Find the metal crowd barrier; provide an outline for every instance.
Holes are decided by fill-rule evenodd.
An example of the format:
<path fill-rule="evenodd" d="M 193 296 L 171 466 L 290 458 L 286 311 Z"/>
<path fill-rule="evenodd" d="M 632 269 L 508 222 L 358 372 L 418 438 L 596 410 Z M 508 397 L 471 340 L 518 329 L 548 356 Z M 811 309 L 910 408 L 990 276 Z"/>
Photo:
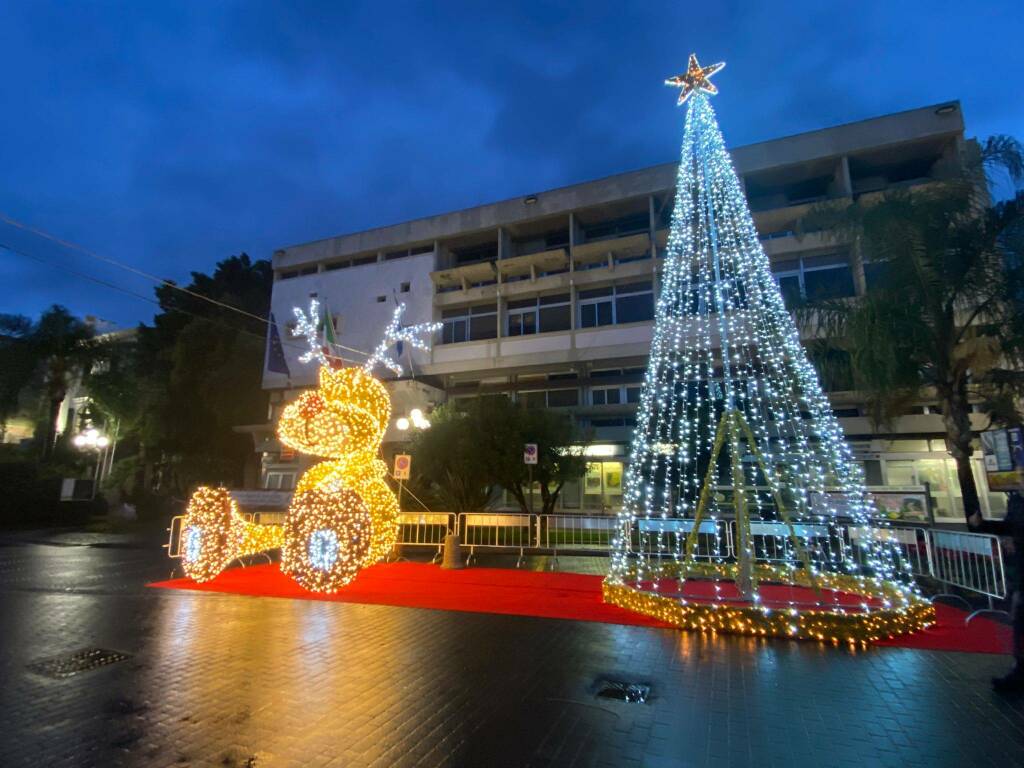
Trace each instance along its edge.
<path fill-rule="evenodd" d="M 931 543 L 927 529 L 910 527 L 890 527 L 886 528 L 851 526 L 845 527 L 854 561 L 861 565 L 865 564 L 870 542 L 883 542 L 899 547 L 903 564 L 913 576 L 932 576 Z"/>
<path fill-rule="evenodd" d="M 842 546 L 834 546 L 833 538 L 828 525 L 796 522 L 791 526 L 785 522 L 771 521 L 752 521 L 750 525 L 751 539 L 756 559 L 773 563 L 782 562 L 793 562 L 798 555 L 793 540 L 794 536 L 801 545 L 812 553 L 821 552 L 830 559 L 835 555 L 842 559 Z M 737 541 L 734 534 L 733 542 Z"/>
<path fill-rule="evenodd" d="M 995 601 L 1008 597 L 1001 544 L 998 536 L 918 527 L 881 527 L 843 526 L 842 541 L 822 523 L 794 523 L 795 535 L 812 549 L 845 557 L 847 552 L 858 564 L 865 564 L 869 538 L 898 545 L 906 568 L 915 576 L 929 577 L 940 583 L 987 597 L 991 611 Z M 607 555 L 620 531 L 618 517 L 606 515 L 553 514 L 405 512 L 399 518 L 399 546 L 434 547 L 436 561 L 441 555 L 446 534 L 459 533 L 462 545 L 468 548 L 467 565 L 475 559 L 477 549 L 518 551 L 517 567 L 522 564 L 527 548 L 552 554 L 554 568 L 559 554 L 568 552 Z M 694 522 L 686 519 L 641 519 L 621 534 L 629 536 L 633 551 L 648 555 L 681 555 Z M 775 521 L 753 521 L 751 531 L 757 559 L 770 562 L 791 561 L 795 554 L 788 524 Z M 702 521 L 693 556 L 699 559 L 722 559 L 735 556 L 735 539 L 732 520 Z M 169 558 L 180 559 L 185 514 L 172 517 L 166 547 Z M 248 516 L 258 524 L 283 524 L 286 513 L 261 513 Z"/>
<path fill-rule="evenodd" d="M 942 583 L 978 593 L 988 598 L 989 610 L 993 609 L 994 599 L 1006 599 L 1007 591 L 1000 539 L 995 535 L 938 530 L 928 531 L 931 539 L 931 577 Z"/>
<path fill-rule="evenodd" d="M 664 554 L 684 556 L 686 540 L 694 528 L 694 521 L 685 519 L 640 519 L 631 533 L 632 543 L 638 552 L 649 555 Z M 733 546 L 732 531 L 728 521 L 704 520 L 700 525 L 692 554 L 695 559 L 708 560 L 723 560 L 731 555 Z"/>
<path fill-rule="evenodd" d="M 476 548 L 517 549 L 519 554 L 516 566 L 520 566 L 525 556 L 525 549 L 534 547 L 535 523 L 539 515 L 515 513 L 460 513 L 458 522 L 462 545 L 470 549 L 465 563 L 469 565 L 475 557 Z"/>
<path fill-rule="evenodd" d="M 168 551 L 168 557 L 174 559 L 181 559 L 181 541 L 184 522 L 187 517 L 183 514 L 172 517 L 168 530 L 169 536 L 167 544 L 163 545 Z"/>
<path fill-rule="evenodd" d="M 444 513 L 424 512 L 420 513 L 406 512 L 399 515 L 399 531 L 398 544 L 402 546 L 415 547 L 432 547 L 436 550 L 431 562 L 435 562 L 442 556 L 445 537 L 451 533 L 455 533 L 457 529 L 457 516 L 453 513 Z"/>

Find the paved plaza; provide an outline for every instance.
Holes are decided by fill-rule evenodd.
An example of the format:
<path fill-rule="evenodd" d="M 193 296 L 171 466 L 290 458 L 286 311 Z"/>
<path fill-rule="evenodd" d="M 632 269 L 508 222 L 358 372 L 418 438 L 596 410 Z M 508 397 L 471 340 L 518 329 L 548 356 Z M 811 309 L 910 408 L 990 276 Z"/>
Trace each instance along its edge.
<path fill-rule="evenodd" d="M 171 574 L 158 544 L 109 534 L 10 534 L 0 538 L 0 613 L 3 617 L 3 652 L 0 658 L 1 766 L 469 766 L 587 766 L 673 768 L 688 766 L 1012 766 L 1024 764 L 1024 702 L 997 697 L 987 681 L 1007 668 L 1008 657 L 884 648 L 855 652 L 811 643 L 697 635 L 675 631 L 578 622 L 148 589 L 143 584 Z M 60 679 L 31 664 L 91 648 L 113 650 L 129 657 Z M 596 696 L 601 678 L 648 684 L 652 693 L 647 703 L 628 703 Z"/>

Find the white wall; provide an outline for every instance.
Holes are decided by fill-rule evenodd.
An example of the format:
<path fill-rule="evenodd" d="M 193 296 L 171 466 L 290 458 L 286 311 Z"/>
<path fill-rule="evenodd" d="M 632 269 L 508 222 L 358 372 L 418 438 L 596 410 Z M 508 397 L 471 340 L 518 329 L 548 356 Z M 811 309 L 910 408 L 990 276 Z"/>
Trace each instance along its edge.
<path fill-rule="evenodd" d="M 290 338 L 286 325 L 294 319 L 293 308 L 299 307 L 308 312 L 310 294 L 316 292 L 322 304 L 326 303 L 333 315 L 340 316 L 337 343 L 370 353 L 381 340 L 384 328 L 390 320 L 398 301 L 407 304 L 402 320 L 404 326 L 432 320 L 432 287 L 430 276 L 434 263 L 433 252 L 394 260 L 368 264 L 276 281 L 273 286 L 271 306 L 281 337 L 291 378 L 264 370 L 263 388 L 311 385 L 316 381 L 316 365 L 299 363 L 298 358 L 309 347 L 303 338 Z M 365 356 L 342 350 L 341 355 L 355 363 L 365 361 Z M 416 367 L 428 361 L 428 357 L 415 350 L 411 354 Z M 399 289 L 404 281 L 410 283 L 410 291 L 402 294 Z M 400 364 L 408 368 L 407 353 L 403 352 Z M 384 303 L 377 301 L 377 296 L 386 296 Z"/>

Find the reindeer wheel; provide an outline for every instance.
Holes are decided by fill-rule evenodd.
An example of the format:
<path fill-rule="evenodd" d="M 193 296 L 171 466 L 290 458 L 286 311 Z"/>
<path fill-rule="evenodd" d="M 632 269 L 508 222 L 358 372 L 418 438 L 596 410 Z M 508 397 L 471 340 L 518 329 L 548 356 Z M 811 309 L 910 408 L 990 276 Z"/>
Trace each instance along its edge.
<path fill-rule="evenodd" d="M 293 499 L 285 525 L 285 538 L 282 550 L 281 568 L 305 588 L 312 591 L 331 593 L 353 580 L 370 547 L 372 528 L 370 513 L 358 493 L 350 489 L 329 492 L 313 488 L 296 495 Z"/>

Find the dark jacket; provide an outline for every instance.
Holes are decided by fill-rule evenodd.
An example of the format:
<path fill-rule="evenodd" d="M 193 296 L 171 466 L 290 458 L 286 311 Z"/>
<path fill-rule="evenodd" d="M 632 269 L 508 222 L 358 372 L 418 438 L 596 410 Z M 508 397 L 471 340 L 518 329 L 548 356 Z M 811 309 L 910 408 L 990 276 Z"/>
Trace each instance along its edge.
<path fill-rule="evenodd" d="M 1007 513 L 1003 520 L 984 520 L 981 525 L 970 529 L 974 531 L 1012 538 L 1014 546 L 1014 553 L 1006 560 L 1011 572 L 1007 574 L 1009 586 L 1024 592 L 1024 496 L 1015 491 L 1008 494 Z"/>

